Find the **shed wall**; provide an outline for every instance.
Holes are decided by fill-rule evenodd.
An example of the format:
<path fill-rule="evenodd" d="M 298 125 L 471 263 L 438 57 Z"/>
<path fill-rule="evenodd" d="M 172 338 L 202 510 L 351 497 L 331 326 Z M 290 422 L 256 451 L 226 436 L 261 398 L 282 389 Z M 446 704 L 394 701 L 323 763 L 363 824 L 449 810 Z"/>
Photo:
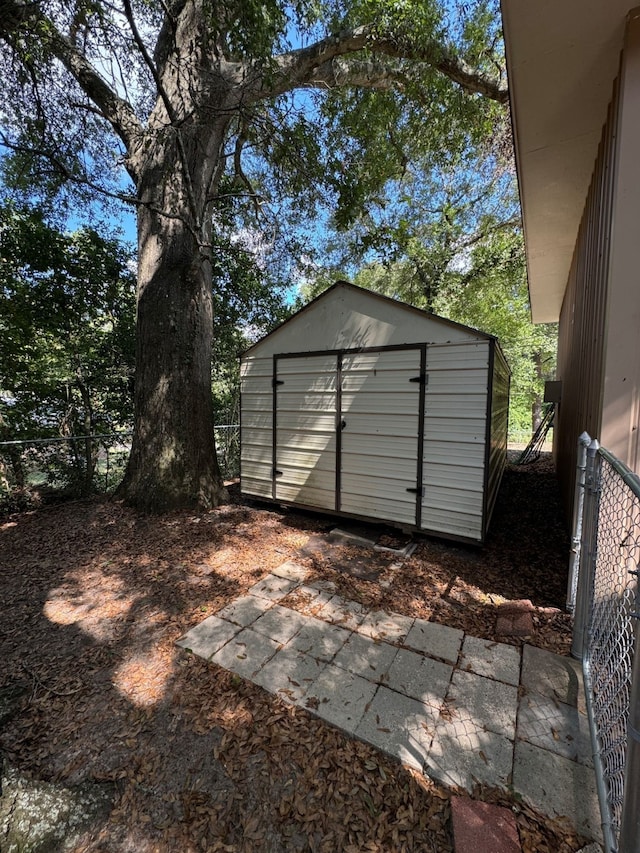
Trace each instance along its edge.
<path fill-rule="evenodd" d="M 485 474 L 486 418 L 490 342 L 486 340 L 452 345 L 434 345 L 427 347 L 426 371 L 428 378 L 425 395 L 423 490 L 421 528 L 476 540 L 483 539 L 483 495 Z"/>
<path fill-rule="evenodd" d="M 473 541 L 483 540 L 505 463 L 509 371 L 493 338 L 365 294 L 347 286 L 320 298 L 246 353 L 241 362 L 241 491 L 245 494 L 361 518 L 374 518 L 438 534 Z"/>
<path fill-rule="evenodd" d="M 510 371 L 500 347 L 493 343 L 492 348 L 492 365 L 490 370 L 491 378 L 491 404 L 488 424 L 489 428 L 488 461 L 487 484 L 485 492 L 485 533 L 490 522 L 507 459 L 508 422 L 509 416 Z"/>
<path fill-rule="evenodd" d="M 436 343 L 461 342 L 469 340 L 486 340 L 487 336 L 479 332 L 439 318 L 430 319 L 425 313 L 389 299 L 367 292 L 355 287 L 336 285 L 334 289 L 311 303 L 248 351 L 246 358 L 254 354 L 264 357 L 293 352 L 334 351 L 413 344 L 417 342 Z"/>
<path fill-rule="evenodd" d="M 264 498 L 272 498 L 273 440 L 273 394 L 272 390 L 273 362 L 272 357 L 259 357 L 255 356 L 241 362 L 240 370 L 241 374 L 241 492 Z"/>

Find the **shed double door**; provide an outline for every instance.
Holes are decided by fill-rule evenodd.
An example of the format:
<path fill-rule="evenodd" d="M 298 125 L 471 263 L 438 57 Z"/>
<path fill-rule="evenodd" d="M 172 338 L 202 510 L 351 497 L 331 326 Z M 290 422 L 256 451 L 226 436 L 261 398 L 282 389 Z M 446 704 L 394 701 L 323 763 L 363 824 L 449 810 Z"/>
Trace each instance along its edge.
<path fill-rule="evenodd" d="M 273 498 L 359 516 L 419 526 L 422 471 L 421 435 L 423 419 L 425 346 L 307 355 L 285 355 L 274 358 Z"/>

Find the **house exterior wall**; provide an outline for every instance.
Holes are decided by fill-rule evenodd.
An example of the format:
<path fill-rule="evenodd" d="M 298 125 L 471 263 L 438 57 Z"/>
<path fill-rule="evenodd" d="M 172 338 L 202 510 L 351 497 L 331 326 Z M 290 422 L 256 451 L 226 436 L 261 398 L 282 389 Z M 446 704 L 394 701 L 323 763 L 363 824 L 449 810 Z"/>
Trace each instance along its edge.
<path fill-rule="evenodd" d="M 612 219 L 614 226 L 611 238 L 607 322 L 609 331 L 605 358 L 601 437 L 602 444 L 635 471 L 640 472 L 639 444 L 638 440 L 640 381 L 640 9 L 631 12 L 627 24 L 620 83 L 620 93 L 617 128 L 618 146 L 615 175 Z"/>
<path fill-rule="evenodd" d="M 561 399 L 556 421 L 554 449 L 559 480 L 568 517 L 571 511 L 575 473 L 578 436 L 586 430 L 594 437 L 599 435 L 601 426 L 602 392 L 606 338 L 606 311 L 610 237 L 612 225 L 613 189 L 615 158 L 615 130 L 619 100 L 616 86 L 604 129 L 579 231 L 559 322 L 557 378 L 562 382 Z"/>
<path fill-rule="evenodd" d="M 638 439 L 640 381 L 640 111 L 640 19 L 637 10 L 629 16 L 620 74 L 615 84 L 581 224 L 560 319 L 557 377 L 562 381 L 562 397 L 557 423 L 555 453 L 559 477 L 569 518 L 574 488 L 577 438 L 585 429 L 636 472 L 640 470 Z"/>

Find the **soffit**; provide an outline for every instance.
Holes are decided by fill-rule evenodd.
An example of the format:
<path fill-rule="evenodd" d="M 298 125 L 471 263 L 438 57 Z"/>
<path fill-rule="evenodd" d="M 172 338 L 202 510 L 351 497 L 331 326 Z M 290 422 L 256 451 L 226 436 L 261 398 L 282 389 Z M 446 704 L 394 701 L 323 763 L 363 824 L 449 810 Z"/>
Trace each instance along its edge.
<path fill-rule="evenodd" d="M 558 320 L 583 210 L 614 81 L 618 71 L 627 13 L 637 3 L 620 0 L 501 0 L 518 174 L 527 254 L 529 289 L 534 322 L 550 322 Z"/>

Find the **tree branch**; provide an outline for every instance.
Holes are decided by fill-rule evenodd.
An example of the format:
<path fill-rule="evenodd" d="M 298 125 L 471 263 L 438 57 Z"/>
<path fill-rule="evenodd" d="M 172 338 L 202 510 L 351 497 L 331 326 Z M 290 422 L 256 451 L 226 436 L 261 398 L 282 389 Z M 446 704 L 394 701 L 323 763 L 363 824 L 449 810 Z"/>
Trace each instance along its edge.
<path fill-rule="evenodd" d="M 252 199 L 253 204 L 256 216 L 260 216 L 260 209 L 263 199 L 255 190 L 249 179 L 244 172 L 242 165 L 242 152 L 245 144 L 248 138 L 248 125 L 244 121 L 236 140 L 233 157 L 235 181 L 241 185 L 245 186 L 248 192 L 248 197 Z"/>
<path fill-rule="evenodd" d="M 143 59 L 149 70 L 166 111 L 174 133 L 182 167 L 189 206 L 197 230 L 201 229 L 201 224 L 195 200 L 195 195 L 190 173 L 188 160 L 179 126 L 179 120 L 164 86 L 154 62 L 148 51 L 136 25 L 130 0 L 123 0 L 126 17 L 132 32 L 134 40 Z"/>
<path fill-rule="evenodd" d="M 38 4 L 24 0 L 1 0 L 0 9 L 0 38 L 10 43 L 13 36 L 19 35 L 20 29 L 25 26 L 32 30 L 36 28 L 41 32 L 46 34 L 42 41 L 48 44 L 50 51 L 66 68 L 86 94 L 96 105 L 105 119 L 109 122 L 128 150 L 132 150 L 142 135 L 142 128 L 134 110 L 128 102 L 118 96 L 71 41 L 58 30 L 53 22 L 41 12 Z"/>
<path fill-rule="evenodd" d="M 395 38 L 390 35 L 380 35 L 372 25 L 355 28 L 321 40 L 310 46 L 283 54 L 277 58 L 278 71 L 273 94 L 282 93 L 298 86 L 328 84 L 327 79 L 322 79 L 323 75 L 327 75 L 331 63 L 340 57 L 366 50 L 378 56 L 423 63 L 431 67 L 459 85 L 469 94 L 479 94 L 503 104 L 508 103 L 508 90 L 499 79 L 492 79 L 473 69 L 464 61 L 435 40 L 425 43 L 414 43 L 410 37 Z M 351 84 L 351 78 L 343 78 L 341 84 Z M 379 75 L 369 80 L 384 79 Z M 356 79 L 357 84 L 364 85 L 361 80 Z"/>
<path fill-rule="evenodd" d="M 59 173 L 65 180 L 84 186 L 109 198 L 136 206 L 142 203 L 138 198 L 127 193 L 116 192 L 109 189 L 73 172 L 62 160 L 54 155 L 52 151 L 42 148 L 17 144 L 12 141 L 0 130 L 0 144 L 7 149 L 20 154 L 26 154 L 32 156 L 41 157 L 50 163 L 55 171 Z"/>

